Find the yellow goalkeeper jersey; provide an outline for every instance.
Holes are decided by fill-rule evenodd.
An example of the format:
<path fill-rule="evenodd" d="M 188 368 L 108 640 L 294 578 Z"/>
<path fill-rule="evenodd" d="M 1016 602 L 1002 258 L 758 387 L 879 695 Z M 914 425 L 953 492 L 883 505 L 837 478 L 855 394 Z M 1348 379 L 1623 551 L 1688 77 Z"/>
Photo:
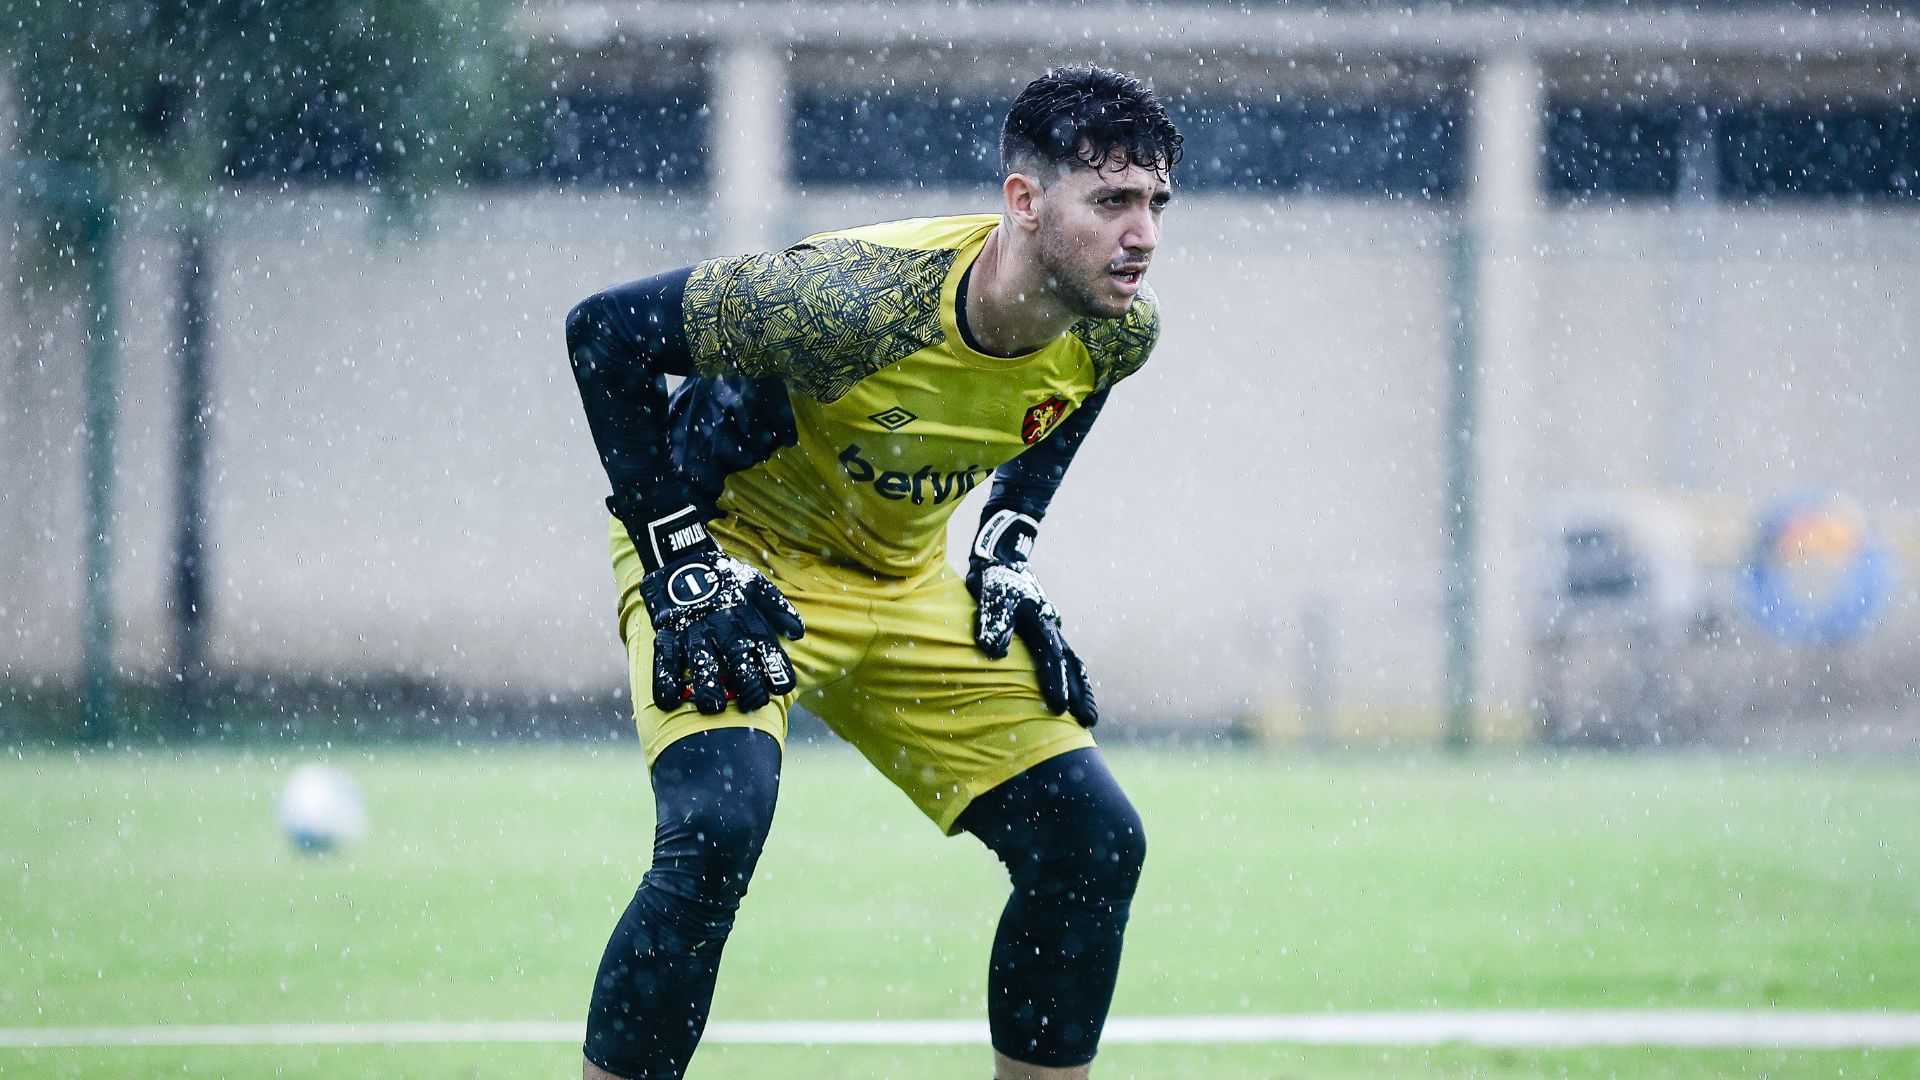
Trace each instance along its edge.
<path fill-rule="evenodd" d="M 695 372 L 672 396 L 674 466 L 718 513 L 717 532 L 737 535 L 728 518 L 784 546 L 893 577 L 916 576 L 943 560 L 946 522 L 962 498 L 1001 465 L 1043 439 L 1090 396 L 1140 369 L 1157 339 L 1160 318 L 1152 291 L 1144 287 L 1121 320 L 1086 319 L 1036 352 L 1010 359 L 985 354 L 968 345 L 956 309 L 963 280 L 1000 218 L 992 214 L 899 221 L 815 235 L 783 251 L 707 261 L 691 268 L 681 313 Z"/>

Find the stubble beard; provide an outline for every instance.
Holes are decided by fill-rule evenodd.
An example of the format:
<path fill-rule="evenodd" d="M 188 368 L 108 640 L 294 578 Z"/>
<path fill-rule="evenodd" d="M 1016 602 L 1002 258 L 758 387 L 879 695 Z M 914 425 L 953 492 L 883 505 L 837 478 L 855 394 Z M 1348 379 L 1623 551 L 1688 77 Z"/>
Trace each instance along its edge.
<path fill-rule="evenodd" d="M 1039 261 L 1057 300 L 1075 317 L 1106 320 L 1123 318 L 1131 305 L 1131 298 L 1108 293 L 1105 287 L 1110 283 L 1105 263 L 1091 271 L 1082 268 L 1078 261 L 1082 254 L 1063 234 L 1042 221 Z"/>

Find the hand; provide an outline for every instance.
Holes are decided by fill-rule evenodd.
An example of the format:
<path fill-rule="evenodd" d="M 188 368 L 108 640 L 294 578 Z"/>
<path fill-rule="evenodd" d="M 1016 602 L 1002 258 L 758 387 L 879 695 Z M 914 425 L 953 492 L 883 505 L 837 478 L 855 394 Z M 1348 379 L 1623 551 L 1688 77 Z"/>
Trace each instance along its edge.
<path fill-rule="evenodd" d="M 1056 714 L 1070 712 L 1083 726 L 1092 727 L 1099 719 L 1086 668 L 1062 637 L 1060 618 L 1026 561 L 1039 525 L 1032 517 L 1005 509 L 989 512 L 974 543 L 965 584 L 977 601 L 976 644 L 989 656 L 997 659 L 1007 656 L 1013 636 L 1017 634 L 1033 655 L 1041 691 L 1048 707 Z"/>
<path fill-rule="evenodd" d="M 689 699 L 704 714 L 724 713 L 731 698 L 744 713 L 764 707 L 772 697 L 792 691 L 797 684 L 794 670 L 775 632 L 797 641 L 805 631 L 799 614 L 771 581 L 752 567 L 726 554 L 702 531 L 695 544 L 673 553 L 671 560 L 642 576 L 640 591 L 656 632 L 652 694 L 656 707 L 671 712 Z"/>

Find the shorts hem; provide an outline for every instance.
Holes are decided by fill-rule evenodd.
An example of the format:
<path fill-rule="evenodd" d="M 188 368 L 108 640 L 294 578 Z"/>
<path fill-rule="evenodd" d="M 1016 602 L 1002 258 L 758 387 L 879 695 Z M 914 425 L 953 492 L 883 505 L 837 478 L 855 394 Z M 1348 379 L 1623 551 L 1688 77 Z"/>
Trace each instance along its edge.
<path fill-rule="evenodd" d="M 990 771 L 977 775 L 963 786 L 963 797 L 944 807 L 933 819 L 946 836 L 957 835 L 957 820 L 973 800 L 1024 772 L 1052 758 L 1077 749 L 1093 748 L 1097 745 L 1090 731 L 1076 724 L 1071 731 L 1059 737 L 1033 746 Z"/>
<path fill-rule="evenodd" d="M 741 714 L 730 705 L 728 710 L 732 715 L 716 715 L 708 722 L 682 728 L 664 736 L 658 743 L 646 747 L 646 764 L 650 770 L 661 754 L 672 745 L 689 736 L 715 730 L 744 729 L 763 731 L 775 739 L 784 757 L 785 728 L 784 717 L 778 716 L 778 709 L 773 709 L 774 716 L 765 720 L 759 719 L 759 712 L 769 711 L 764 709 L 752 714 Z"/>

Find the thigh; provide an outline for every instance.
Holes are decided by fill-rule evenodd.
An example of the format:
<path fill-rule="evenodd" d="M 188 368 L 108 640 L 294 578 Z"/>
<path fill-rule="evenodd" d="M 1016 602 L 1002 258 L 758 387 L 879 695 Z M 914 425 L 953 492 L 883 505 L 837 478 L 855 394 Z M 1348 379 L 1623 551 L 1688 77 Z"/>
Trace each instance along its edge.
<path fill-rule="evenodd" d="M 776 803 L 780 779 L 782 752 L 776 740 L 750 729 L 701 731 L 672 745 L 660 754 L 650 769 L 656 808 L 656 830 L 651 874 L 659 884 L 673 878 L 684 879 L 685 887 L 672 890 L 683 896 L 742 893 L 766 838 Z"/>
<path fill-rule="evenodd" d="M 773 699 L 764 707 L 749 714 L 732 707 L 720 714 L 704 715 L 690 704 L 664 712 L 652 703 L 653 629 L 638 590 L 643 570 L 628 535 L 616 518 L 610 527 L 613 564 L 619 591 L 619 630 L 625 646 L 636 728 L 650 767 L 667 747 L 696 732 L 737 728 L 765 731 L 784 747 L 788 713 L 795 699 L 848 677 L 872 638 L 873 627 L 866 602 L 822 577 L 805 556 L 770 550 L 761 544 L 736 541 L 714 528 L 728 552 L 768 576 L 799 612 L 807 630 L 799 641 L 781 641 L 796 670 L 797 690 Z"/>
<path fill-rule="evenodd" d="M 974 645 L 974 601 L 957 575 L 944 567 L 911 590 L 873 607 L 877 633 L 855 676 L 820 695 L 819 713 L 843 737 L 854 744 L 944 832 L 957 832 L 957 818 L 975 798 L 1035 765 L 1070 750 L 1095 745 L 1090 733 L 1072 719 L 1051 714 L 1041 696 L 1030 653 L 1018 641 L 1005 659 L 990 659 Z"/>

